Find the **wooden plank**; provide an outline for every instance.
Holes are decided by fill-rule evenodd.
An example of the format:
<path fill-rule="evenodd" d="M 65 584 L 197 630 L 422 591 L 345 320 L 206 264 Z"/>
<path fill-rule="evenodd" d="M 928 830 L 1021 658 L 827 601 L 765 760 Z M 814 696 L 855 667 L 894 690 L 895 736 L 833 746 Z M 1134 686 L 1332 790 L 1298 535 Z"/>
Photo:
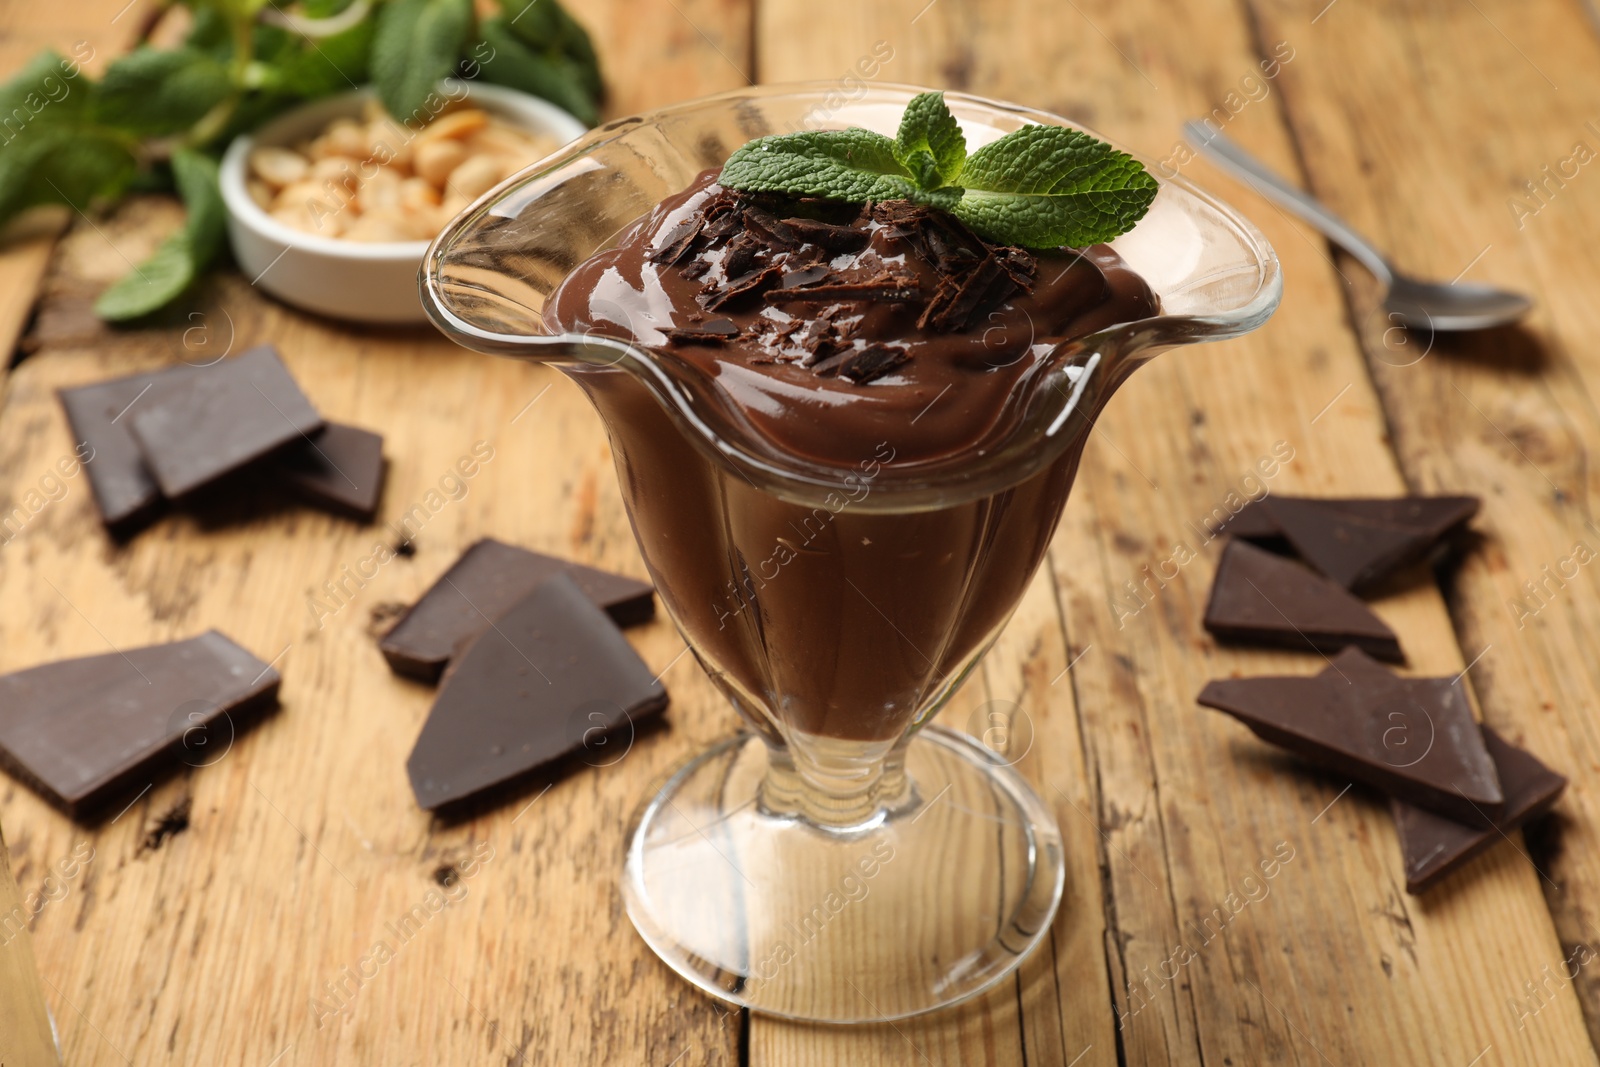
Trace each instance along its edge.
<path fill-rule="evenodd" d="M 1590 649 L 1600 618 L 1600 579 L 1589 565 L 1600 542 L 1594 514 L 1594 457 L 1600 445 L 1600 356 L 1593 347 L 1600 316 L 1592 296 L 1600 281 L 1592 240 L 1600 224 L 1600 91 L 1600 38 L 1580 7 L 1483 0 L 1464 6 L 1339 4 L 1308 30 L 1298 4 L 1253 2 L 1266 37 L 1291 36 L 1305 45 L 1282 79 L 1283 100 L 1306 161 L 1302 181 L 1420 276 L 1488 282 L 1531 291 L 1539 304 L 1523 328 L 1463 338 L 1414 339 L 1404 348 L 1382 314 L 1374 284 L 1357 265 L 1341 258 L 1353 310 L 1408 482 L 1421 490 L 1478 493 L 1482 542 L 1458 570 L 1451 607 L 1464 650 L 1480 658 L 1472 671 L 1488 720 L 1572 777 L 1556 828 L 1529 842 L 1562 944 L 1534 966 L 1492 977 L 1500 1013 L 1523 1018 L 1529 1030 L 1547 1025 L 1543 987 L 1579 990 L 1592 1039 L 1600 1041 L 1600 977 L 1586 964 L 1599 940 L 1600 796 L 1593 771 L 1600 766 L 1600 669 Z"/>
<path fill-rule="evenodd" d="M 1081 1062 L 1188 1062 L 1470 1062 L 1491 1047 L 1506 1062 L 1593 1062 L 1573 995 L 1554 991 L 1535 1028 L 1520 1030 L 1485 972 L 1535 975 L 1561 952 L 1532 869 L 1508 848 L 1483 861 L 1455 892 L 1420 906 L 1404 897 L 1394 836 L 1382 806 L 1278 758 L 1224 718 L 1196 708 L 1192 699 L 1206 678 L 1233 672 L 1314 671 L 1320 658 L 1217 649 L 1198 627 L 1215 555 L 1187 526 L 1265 480 L 1275 490 L 1398 492 L 1404 483 L 1384 440 L 1382 418 L 1321 244 L 1255 197 L 1234 195 L 1282 254 L 1290 292 L 1277 319 L 1253 339 L 1163 356 L 1113 404 L 1092 444 L 1052 560 L 1073 653 L 1072 688 L 1030 707 L 1055 745 L 1076 746 L 1080 721 L 1083 752 L 1037 780 L 1082 790 L 1086 804 L 1053 803 L 1074 850 L 1095 846 L 1074 807 L 1090 810 L 1107 836 L 1101 850 L 1109 893 L 1102 915 L 1064 914 L 1057 937 L 1107 930 L 1099 971 L 1079 954 L 1070 969 L 1058 954 L 1055 1004 L 1024 1006 L 1025 1035 L 1102 1013 L 1109 994 L 1120 1025 Z M 942 0 L 937 5 L 763 5 L 757 39 L 763 80 L 834 76 L 878 39 L 895 44 L 889 78 L 969 89 L 1063 112 L 1104 129 L 1159 161 L 1172 153 L 1180 121 L 1270 85 L 1258 64 L 1283 37 L 1257 43 L 1232 5 L 1033 4 L 989 5 Z M 1379 605 L 1403 635 L 1416 671 L 1453 674 L 1465 666 L 1438 591 L 1425 581 Z M 904 1051 L 834 1033 L 797 1035 L 753 1019 L 751 1062 L 894 1062 Z M 1229 130 L 1278 165 L 1293 157 L 1275 110 L 1255 101 Z M 968 1020 L 959 1045 L 943 1020 L 900 1025 L 907 1035 L 988 1063 L 1014 1057 L 984 1044 L 982 1021 Z M 1145 566 L 1170 572 L 1180 541 L 1194 558 L 1169 578 L 1148 578 Z M 802 25 L 826 23 L 830 36 L 806 47 Z M 1125 582 L 1150 582 L 1142 603 L 1128 600 Z M 1079 759 L 1087 774 L 1064 781 Z"/>
<path fill-rule="evenodd" d="M 625 920 L 619 888 L 625 820 L 661 773 L 735 723 L 664 620 L 629 633 L 674 696 L 667 729 L 640 733 L 620 762 L 530 787 L 453 823 L 417 811 L 403 769 L 432 690 L 391 676 L 375 648 L 374 631 L 397 604 L 412 601 L 472 540 L 489 535 L 627 573 L 643 574 L 624 516 L 602 427 L 576 389 L 554 372 L 468 354 L 428 331 L 365 331 L 310 319 L 267 301 L 236 275 L 223 275 L 160 329 L 112 333 L 87 318 L 85 304 L 110 273 L 177 221 L 170 203 L 142 200 L 95 227 L 77 226 L 58 255 L 36 332 L 41 349 L 15 371 L 0 418 L 4 495 L 14 502 L 72 448 L 54 389 L 272 339 L 322 412 L 384 432 L 391 468 L 380 524 L 366 528 L 256 495 L 162 522 L 121 548 L 104 537 L 80 473 L 0 551 L 0 671 L 220 628 L 283 670 L 282 709 L 258 723 L 216 732 L 216 762 L 157 782 L 124 813 L 98 827 L 77 827 L 9 779 L 0 782 L 0 807 L 23 893 L 49 891 L 34 923 L 34 945 L 69 1062 L 302 1063 L 725 1063 L 738 1059 L 739 1019 L 696 993 L 656 961 Z M 713 50 L 666 82 L 644 63 L 608 65 L 617 96 L 645 106 L 737 84 Z M 393 524 L 412 512 L 415 556 L 394 556 L 359 586 L 346 573 L 399 541 Z M 624 5 L 640 33 L 680 17 L 668 2 Z M 82 847 L 94 857 L 69 879 L 57 865 Z M 593 4 L 584 15 L 617 24 L 623 5 Z M 451 473 L 478 447 L 479 471 L 468 480 Z M 724 4 L 721 16 L 735 46 L 740 8 Z"/>

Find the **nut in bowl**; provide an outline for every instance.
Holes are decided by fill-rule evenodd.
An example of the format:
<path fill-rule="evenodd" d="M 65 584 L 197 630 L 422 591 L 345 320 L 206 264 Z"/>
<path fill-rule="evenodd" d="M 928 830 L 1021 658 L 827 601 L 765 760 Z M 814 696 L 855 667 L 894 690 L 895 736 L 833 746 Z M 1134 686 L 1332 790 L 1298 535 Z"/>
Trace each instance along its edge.
<path fill-rule="evenodd" d="M 296 307 L 332 317 L 370 323 L 407 324 L 425 321 L 417 290 L 417 273 L 430 239 L 452 218 L 490 188 L 582 134 L 586 128 L 572 115 L 542 100 L 501 86 L 445 82 L 437 95 L 444 103 L 435 114 L 400 121 L 385 114 L 370 92 L 360 91 L 320 101 L 284 115 L 252 135 L 236 138 L 223 157 L 220 178 L 233 254 L 251 282 Z"/>

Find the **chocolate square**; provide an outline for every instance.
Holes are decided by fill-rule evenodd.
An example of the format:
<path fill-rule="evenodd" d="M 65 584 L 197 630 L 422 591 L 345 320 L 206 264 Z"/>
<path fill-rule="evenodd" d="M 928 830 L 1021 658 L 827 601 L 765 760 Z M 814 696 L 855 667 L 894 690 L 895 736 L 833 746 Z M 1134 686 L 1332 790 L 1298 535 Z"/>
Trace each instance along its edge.
<path fill-rule="evenodd" d="M 292 446 L 273 459 L 274 470 L 285 485 L 305 499 L 334 512 L 364 522 L 372 522 L 378 510 L 387 464 L 382 452 L 382 437 L 374 432 L 353 426 L 329 422 L 324 429 L 301 444 Z"/>
<path fill-rule="evenodd" d="M 165 496 L 176 500 L 315 433 L 325 424 L 289 374 L 274 348 L 262 345 L 239 356 L 181 374 L 157 376 L 146 395 L 128 415 L 131 432 L 154 479 Z"/>

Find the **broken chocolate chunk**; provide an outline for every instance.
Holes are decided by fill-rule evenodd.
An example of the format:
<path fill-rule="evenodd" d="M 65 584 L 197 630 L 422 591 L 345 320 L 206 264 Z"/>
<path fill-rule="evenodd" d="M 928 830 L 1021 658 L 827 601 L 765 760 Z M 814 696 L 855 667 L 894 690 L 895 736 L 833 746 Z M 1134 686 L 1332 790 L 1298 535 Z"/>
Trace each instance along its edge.
<path fill-rule="evenodd" d="M 0 677 L 0 765 L 72 816 L 98 806 L 125 788 L 147 785 L 155 776 L 181 760 L 204 767 L 224 755 L 242 718 L 274 703 L 281 680 L 277 671 L 215 630 L 190 639 L 45 664 Z"/>
<path fill-rule="evenodd" d="M 1501 814 L 1505 796 L 1460 679 L 1400 678 L 1378 665 L 1358 649 L 1346 649 L 1320 675 L 1212 680 L 1201 692 L 1197 702 L 1235 717 L 1263 739 L 1343 775 L 1445 816 L 1486 828 Z"/>
<path fill-rule="evenodd" d="M 273 460 L 278 477 L 302 497 L 342 515 L 364 522 L 371 522 L 376 516 L 387 466 L 382 450 L 383 437 L 366 429 L 329 422 L 324 429 L 306 441 L 285 451 Z"/>
<path fill-rule="evenodd" d="M 1358 598 L 1302 565 L 1241 541 L 1231 541 L 1225 548 L 1214 579 L 1203 622 L 1206 629 L 1221 639 L 1249 641 L 1329 653 L 1354 645 L 1381 659 L 1404 660 L 1396 634 Z"/>
<path fill-rule="evenodd" d="M 664 711 L 668 698 L 664 688 L 616 628 L 568 576 L 556 574 L 517 601 L 463 651 L 449 670 L 406 766 L 418 804 L 429 811 L 450 805 L 566 756 L 586 752 L 597 766 L 612 763 L 631 745 L 630 732 L 639 721 Z"/>
<path fill-rule="evenodd" d="M 106 527 L 117 537 L 129 535 L 157 513 L 164 499 L 131 433 L 128 411 L 146 398 L 154 382 L 165 377 L 179 377 L 196 372 L 199 368 L 181 365 L 153 373 L 132 375 L 60 390 L 58 394 L 86 469 L 93 497 Z"/>
<path fill-rule="evenodd" d="M 1280 531 L 1300 557 L 1318 571 L 1354 592 L 1369 589 L 1425 556 L 1448 533 L 1466 523 L 1479 510 L 1476 496 L 1390 498 L 1386 499 L 1323 499 L 1269 496 L 1264 503 Z"/>
<path fill-rule="evenodd" d="M 1496 769 L 1505 800 L 1502 814 L 1487 829 L 1469 826 L 1392 797 L 1390 802 L 1402 853 L 1407 893 L 1421 894 L 1501 840 L 1548 812 L 1567 786 L 1567 779 L 1544 765 L 1530 753 L 1511 744 L 1488 726 L 1481 726 L 1483 740 Z"/>
<path fill-rule="evenodd" d="M 556 558 L 486 538 L 473 544 L 380 640 L 380 649 L 394 672 L 430 683 L 437 681 L 456 648 L 490 627 L 493 619 L 554 574 L 565 573 L 621 627 L 643 623 L 654 617 L 653 587 L 647 583 Z"/>
<path fill-rule="evenodd" d="M 273 453 L 305 440 L 325 424 L 300 390 L 272 346 L 266 344 L 229 359 L 177 375 L 159 375 L 128 416 L 131 432 L 155 481 L 168 498 L 180 498 Z"/>

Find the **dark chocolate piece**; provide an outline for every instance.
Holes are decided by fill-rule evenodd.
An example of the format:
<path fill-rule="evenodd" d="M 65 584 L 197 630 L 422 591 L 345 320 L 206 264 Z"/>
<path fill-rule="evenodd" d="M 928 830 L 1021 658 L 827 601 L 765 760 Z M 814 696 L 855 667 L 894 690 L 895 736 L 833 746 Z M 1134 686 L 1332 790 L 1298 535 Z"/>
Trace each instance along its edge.
<path fill-rule="evenodd" d="M 1202 690 L 1197 702 L 1235 717 L 1260 737 L 1335 772 L 1454 819 L 1483 827 L 1500 815 L 1505 797 L 1460 680 L 1399 678 L 1356 649 L 1346 649 L 1320 675 L 1213 680 Z"/>
<path fill-rule="evenodd" d="M 805 242 L 834 253 L 857 251 L 866 245 L 870 235 L 865 230 L 804 218 L 786 218 L 783 222 Z"/>
<path fill-rule="evenodd" d="M 724 343 L 739 335 L 739 327 L 728 318 L 715 318 L 693 327 L 677 328 L 667 328 L 662 331 L 669 340 L 681 343 L 716 344 Z"/>
<path fill-rule="evenodd" d="M 1546 813 L 1565 789 L 1568 779 L 1548 768 L 1528 752 L 1511 744 L 1488 726 L 1481 727 L 1486 747 L 1495 765 L 1505 798 L 1503 811 L 1489 830 L 1470 827 L 1397 799 L 1391 799 L 1391 808 L 1401 846 L 1407 893 L 1420 894 L 1510 834 Z"/>
<path fill-rule="evenodd" d="M 770 288 L 780 280 L 781 273 L 779 267 L 769 266 L 748 273 L 732 280 L 724 287 L 712 289 L 704 295 L 701 303 L 705 310 L 713 311 L 736 303 L 745 297 L 758 295 Z"/>
<path fill-rule="evenodd" d="M 703 216 L 695 215 L 680 223 L 662 239 L 660 246 L 651 249 L 647 256 L 649 260 L 668 266 L 676 264 L 690 249 L 699 235 L 704 221 Z"/>
<path fill-rule="evenodd" d="M 382 436 L 363 428 L 329 422 L 322 430 L 300 445 L 291 447 L 273 460 L 278 474 L 283 482 L 305 498 L 339 514 L 370 523 L 377 514 L 387 467 L 382 451 Z"/>
<path fill-rule="evenodd" d="M 91 490 L 104 523 L 115 535 L 128 535 L 159 511 L 163 497 L 129 429 L 131 408 L 146 401 L 155 381 L 165 378 L 180 378 L 200 368 L 180 366 L 153 373 L 137 374 L 60 390 L 58 394 L 76 442 L 86 447 L 86 467 Z"/>
<path fill-rule="evenodd" d="M 1294 648 L 1331 652 L 1353 645 L 1385 660 L 1404 661 L 1400 645 L 1393 631 L 1354 595 L 1302 565 L 1236 539 L 1224 549 L 1204 616 L 1204 628 L 1221 639 L 1251 641 Z"/>
<path fill-rule="evenodd" d="M 1280 531 L 1301 558 L 1325 576 L 1353 591 L 1368 589 L 1425 556 L 1446 534 L 1468 521 L 1478 511 L 1479 501 L 1473 496 L 1374 499 L 1323 499 L 1288 497 L 1266 497 L 1265 504 Z"/>
<path fill-rule="evenodd" d="M 1249 502 L 1236 513 L 1210 529 L 1215 536 L 1225 535 L 1255 542 L 1282 541 L 1283 534 L 1265 503 L 1266 497 Z"/>
<path fill-rule="evenodd" d="M 263 346 L 180 376 L 160 376 L 126 418 L 148 467 L 165 496 L 176 499 L 208 485 L 228 474 L 306 438 L 324 425 L 271 346 Z"/>
<path fill-rule="evenodd" d="M 199 766 L 219 759 L 238 724 L 230 720 L 273 704 L 281 681 L 277 671 L 215 630 L 187 640 L 50 663 L 0 677 L 0 760 L 6 770 L 72 815 L 94 807 L 125 787 L 147 784 L 158 771 L 182 757 Z M 214 719 L 229 716 L 228 730 L 208 728 Z"/>
<path fill-rule="evenodd" d="M 909 360 L 908 354 L 903 349 L 874 344 L 855 350 L 851 350 L 816 365 L 818 374 L 836 373 L 859 384 L 865 384 L 885 375 Z"/>
<path fill-rule="evenodd" d="M 437 681 L 456 649 L 488 629 L 492 621 L 553 575 L 565 573 L 621 627 L 642 623 L 654 618 L 653 586 L 645 583 L 486 538 L 472 545 L 380 641 L 380 649 L 394 672 L 430 683 Z"/>
<path fill-rule="evenodd" d="M 438 696 L 408 761 L 408 771 L 418 805 L 429 810 L 452 804 L 558 759 L 586 749 L 607 763 L 628 744 L 610 737 L 665 709 L 668 694 L 605 614 L 564 574 L 555 574 L 511 607 L 460 654 L 442 681 Z"/>
<path fill-rule="evenodd" d="M 908 302 L 917 299 L 921 292 L 914 276 L 885 272 L 876 276 L 856 281 L 843 281 L 766 291 L 763 298 L 769 303 L 779 304 L 796 303 L 829 303 L 848 300 L 858 300 L 892 302 Z"/>

